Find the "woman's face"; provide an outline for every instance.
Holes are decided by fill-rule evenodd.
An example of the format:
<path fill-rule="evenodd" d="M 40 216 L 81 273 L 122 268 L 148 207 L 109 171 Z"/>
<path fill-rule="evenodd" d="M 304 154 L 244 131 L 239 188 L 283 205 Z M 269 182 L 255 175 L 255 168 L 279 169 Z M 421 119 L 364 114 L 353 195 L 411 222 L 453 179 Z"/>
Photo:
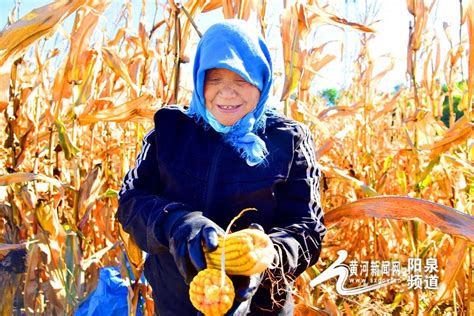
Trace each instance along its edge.
<path fill-rule="evenodd" d="M 223 126 L 231 126 L 251 111 L 255 109 L 260 97 L 260 91 L 254 86 L 246 81 L 235 72 L 222 68 L 214 68 L 206 71 L 204 86 L 204 95 L 207 109 Z"/>

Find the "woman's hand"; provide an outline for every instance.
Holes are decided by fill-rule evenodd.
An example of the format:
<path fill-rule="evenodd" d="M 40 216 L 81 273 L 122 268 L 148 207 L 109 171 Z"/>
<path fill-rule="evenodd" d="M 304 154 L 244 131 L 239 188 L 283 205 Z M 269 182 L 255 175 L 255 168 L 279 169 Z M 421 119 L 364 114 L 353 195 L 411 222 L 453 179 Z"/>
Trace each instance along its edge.
<path fill-rule="evenodd" d="M 223 235 L 224 231 L 219 226 L 199 212 L 194 212 L 176 211 L 169 214 L 169 218 L 165 221 L 164 227 L 169 243 L 169 250 L 175 261 L 178 269 L 188 285 L 199 270 L 206 268 L 206 263 L 203 251 L 214 251 L 218 245 L 218 235 Z"/>

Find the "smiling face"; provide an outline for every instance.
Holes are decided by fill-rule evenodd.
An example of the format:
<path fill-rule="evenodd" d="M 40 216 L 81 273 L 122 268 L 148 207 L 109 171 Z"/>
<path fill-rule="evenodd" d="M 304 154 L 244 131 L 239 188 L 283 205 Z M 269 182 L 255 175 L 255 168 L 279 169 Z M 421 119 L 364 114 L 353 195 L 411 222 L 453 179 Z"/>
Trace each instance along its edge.
<path fill-rule="evenodd" d="M 206 71 L 204 86 L 204 95 L 207 109 L 223 126 L 231 126 L 247 114 L 256 108 L 260 97 L 260 91 L 254 86 L 246 81 L 235 72 L 222 68 L 214 68 Z"/>

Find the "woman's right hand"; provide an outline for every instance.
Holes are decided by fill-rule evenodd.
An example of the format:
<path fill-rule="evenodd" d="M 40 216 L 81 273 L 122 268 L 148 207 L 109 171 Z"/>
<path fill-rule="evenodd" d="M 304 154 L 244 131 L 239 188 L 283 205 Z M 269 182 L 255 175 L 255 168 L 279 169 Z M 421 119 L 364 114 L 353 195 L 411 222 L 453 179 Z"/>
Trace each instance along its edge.
<path fill-rule="evenodd" d="M 190 284 L 194 276 L 201 270 L 206 268 L 206 263 L 204 255 L 204 251 L 208 252 L 213 251 L 218 247 L 218 235 L 224 235 L 224 231 L 216 223 L 204 216 L 199 212 L 175 211 L 169 214 L 164 227 L 167 234 L 167 238 L 169 242 L 169 250 L 174 259 L 178 269 L 187 284 Z"/>

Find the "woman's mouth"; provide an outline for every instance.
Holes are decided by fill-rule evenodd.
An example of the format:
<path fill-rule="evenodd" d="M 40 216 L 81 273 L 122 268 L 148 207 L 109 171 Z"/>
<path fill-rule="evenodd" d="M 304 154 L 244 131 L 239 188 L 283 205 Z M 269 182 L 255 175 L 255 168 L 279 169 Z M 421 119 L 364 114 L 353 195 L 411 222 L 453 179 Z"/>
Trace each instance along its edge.
<path fill-rule="evenodd" d="M 223 105 L 217 104 L 217 106 L 221 111 L 229 113 L 234 112 L 235 112 L 240 108 L 242 104 L 234 105 Z"/>

